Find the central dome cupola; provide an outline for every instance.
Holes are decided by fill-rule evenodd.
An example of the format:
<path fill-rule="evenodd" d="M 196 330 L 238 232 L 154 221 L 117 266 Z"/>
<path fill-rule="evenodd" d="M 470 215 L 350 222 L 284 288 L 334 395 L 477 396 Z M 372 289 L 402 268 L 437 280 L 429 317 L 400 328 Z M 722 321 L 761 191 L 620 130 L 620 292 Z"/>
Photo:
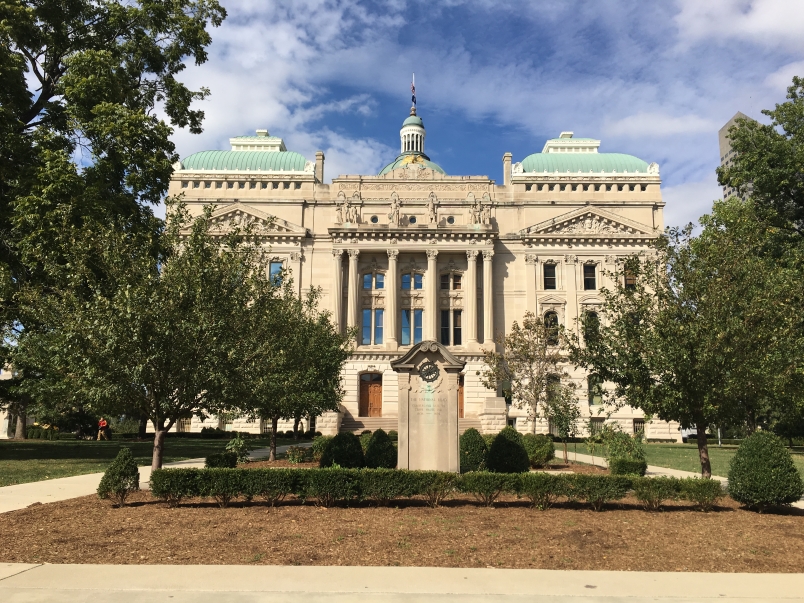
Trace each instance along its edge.
<path fill-rule="evenodd" d="M 424 146 L 426 134 L 422 119 L 416 113 L 416 106 L 411 107 L 410 116 L 404 121 L 400 131 L 401 147 L 401 154 L 407 154 L 412 153 L 424 155 Z"/>

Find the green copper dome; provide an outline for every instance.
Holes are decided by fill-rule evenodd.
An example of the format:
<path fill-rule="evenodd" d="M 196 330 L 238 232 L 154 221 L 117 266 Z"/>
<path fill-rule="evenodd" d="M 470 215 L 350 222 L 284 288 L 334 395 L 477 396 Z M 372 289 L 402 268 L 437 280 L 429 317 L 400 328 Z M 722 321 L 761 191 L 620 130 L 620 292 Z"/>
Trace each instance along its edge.
<path fill-rule="evenodd" d="M 526 157 L 522 162 L 523 172 L 549 173 L 562 172 L 579 173 L 648 173 L 648 163 L 632 155 L 613 153 L 535 153 Z"/>
<path fill-rule="evenodd" d="M 421 118 L 417 115 L 412 115 L 404 120 L 402 127 L 410 125 L 415 125 L 423 127 L 423 122 Z"/>
<path fill-rule="evenodd" d="M 203 171 L 207 170 L 250 171 L 286 171 L 303 172 L 307 161 L 301 154 L 292 151 L 276 152 L 252 151 L 226 151 L 215 150 L 194 153 L 181 161 L 182 169 Z"/>
<path fill-rule="evenodd" d="M 437 164 L 433 162 L 425 155 L 417 153 L 408 152 L 398 156 L 393 162 L 387 165 L 378 173 L 379 177 L 396 169 L 399 169 L 407 165 L 412 167 L 419 166 L 423 166 L 446 176 L 446 172 Z"/>

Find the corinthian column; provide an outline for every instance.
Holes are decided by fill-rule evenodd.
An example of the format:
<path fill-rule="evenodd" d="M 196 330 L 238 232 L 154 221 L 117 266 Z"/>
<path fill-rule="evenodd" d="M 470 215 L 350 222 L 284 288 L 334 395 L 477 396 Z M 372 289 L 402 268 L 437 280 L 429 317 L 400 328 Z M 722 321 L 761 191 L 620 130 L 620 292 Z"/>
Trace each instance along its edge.
<path fill-rule="evenodd" d="M 338 333 L 342 331 L 342 279 L 343 275 L 342 262 L 343 249 L 332 249 L 333 261 L 333 273 L 332 302 L 333 321 Z"/>
<path fill-rule="evenodd" d="M 437 340 L 436 324 L 438 285 L 437 260 L 438 250 L 432 249 L 426 251 L 428 261 L 427 274 L 427 286 L 426 295 L 425 318 L 426 326 L 424 336 L 424 340 Z"/>
<path fill-rule="evenodd" d="M 399 290 L 397 262 L 399 251 L 395 249 L 387 250 L 389 266 L 386 281 L 386 295 L 385 337 L 385 344 L 387 349 L 395 350 L 398 348 L 397 331 L 397 324 L 399 312 L 398 301 Z"/>
<path fill-rule="evenodd" d="M 536 285 L 538 256 L 531 254 L 525 254 L 526 272 L 526 312 L 531 312 L 536 314 Z"/>
<path fill-rule="evenodd" d="M 484 268 L 484 282 L 483 289 L 484 311 L 484 344 L 492 344 L 494 331 L 493 326 L 493 309 L 492 272 L 492 263 L 494 254 L 494 250 L 483 250 Z"/>
<path fill-rule="evenodd" d="M 468 265 L 467 270 L 464 298 L 466 311 L 466 332 L 467 346 L 477 345 L 477 260 L 478 250 L 467 250 L 466 252 Z"/>
<path fill-rule="evenodd" d="M 361 251 L 354 249 L 348 250 L 349 260 L 349 276 L 347 314 L 347 326 L 350 328 L 356 327 L 358 323 L 359 281 L 358 268 L 358 258 Z"/>

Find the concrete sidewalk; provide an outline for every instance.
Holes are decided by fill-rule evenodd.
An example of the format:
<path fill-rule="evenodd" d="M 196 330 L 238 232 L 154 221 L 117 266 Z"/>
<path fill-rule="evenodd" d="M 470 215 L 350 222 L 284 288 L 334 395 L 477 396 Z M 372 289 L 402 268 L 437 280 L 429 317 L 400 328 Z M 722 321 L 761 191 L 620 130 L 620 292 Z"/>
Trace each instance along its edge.
<path fill-rule="evenodd" d="M 49 503 L 89 495 L 96 492 L 103 473 L 93 473 L 69 477 L 53 479 L 10 486 L 0 487 L 0 513 L 21 509 L 36 503 Z M 165 468 L 178 468 L 203 467 L 205 462 L 204 458 L 198 458 L 163 464 Z M 147 490 L 151 472 L 151 466 L 139 467 L 140 475 L 140 487 Z M 268 457 L 270 450 L 265 447 L 252 452 L 250 457 L 254 460 L 262 460 Z M 278 453 L 285 452 L 289 446 L 276 447 Z M 303 443 L 299 446 L 310 446 L 310 443 Z"/>
<path fill-rule="evenodd" d="M 679 470 L 649 465 L 648 464 L 646 475 L 652 477 L 657 477 L 662 476 L 683 478 L 690 477 L 700 477 L 700 473 Z M 568 450 L 568 460 L 607 468 L 607 463 L 604 458 L 585 454 L 575 453 Z M 712 475 L 712 479 L 716 479 L 720 481 L 725 485 L 728 480 L 724 477 Z M 563 458 L 563 451 L 556 450 L 556 458 Z"/>
<path fill-rule="evenodd" d="M 393 567 L 285 566 L 185 566 L 0 564 L 0 600 L 11 603 L 114 601 L 118 603 L 133 603 L 163 601 L 195 603 L 229 602 L 346 603 L 375 601 L 461 603 L 498 602 L 549 603 L 570 602 L 643 603 L 659 601 L 678 603 L 700 603 L 705 601 L 768 603 L 772 601 L 804 602 L 804 574 L 739 574 L 671 573 Z"/>

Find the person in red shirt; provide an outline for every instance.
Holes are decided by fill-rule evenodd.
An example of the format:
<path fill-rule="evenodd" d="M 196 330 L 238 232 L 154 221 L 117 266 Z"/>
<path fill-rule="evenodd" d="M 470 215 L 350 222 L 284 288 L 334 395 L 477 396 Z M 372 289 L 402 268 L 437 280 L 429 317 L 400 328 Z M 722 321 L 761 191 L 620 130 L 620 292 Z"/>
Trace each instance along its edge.
<path fill-rule="evenodd" d="M 97 440 L 108 440 L 107 430 L 108 424 L 106 420 L 102 416 L 98 423 L 98 431 Z"/>

